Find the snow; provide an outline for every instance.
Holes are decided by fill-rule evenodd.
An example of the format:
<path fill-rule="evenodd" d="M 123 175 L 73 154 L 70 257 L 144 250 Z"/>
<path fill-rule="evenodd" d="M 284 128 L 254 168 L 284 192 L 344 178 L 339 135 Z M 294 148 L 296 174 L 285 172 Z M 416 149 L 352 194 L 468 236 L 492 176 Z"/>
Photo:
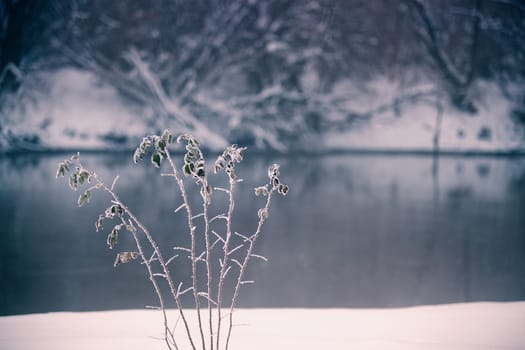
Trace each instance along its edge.
<path fill-rule="evenodd" d="M 440 142 L 440 150 L 450 152 L 502 152 L 518 150 L 525 151 L 525 146 L 522 135 L 509 117 L 512 106 L 496 85 L 489 82 L 480 82 L 476 90 L 479 95 L 478 114 L 470 115 L 444 103 Z M 437 115 L 435 104 L 424 101 L 417 103 L 408 103 L 401 106 L 401 116 L 395 116 L 392 108 L 375 116 L 367 124 L 357 126 L 343 133 L 335 132 L 327 134 L 324 138 L 326 149 L 364 149 L 377 150 L 428 151 L 432 150 L 434 129 Z M 353 86 L 347 82 L 341 83 L 334 93 L 335 96 L 349 95 L 348 108 L 362 113 L 392 102 L 399 93 L 399 87 L 395 82 L 383 78 L 371 81 L 365 87 L 361 85 Z M 405 93 L 432 90 L 432 84 L 420 84 Z M 490 129 L 491 134 L 490 139 L 479 138 L 479 133 L 484 128 Z"/>
<path fill-rule="evenodd" d="M 238 309 L 234 319 L 237 325 L 233 330 L 231 349 L 267 350 L 272 349 L 303 349 L 416 350 L 498 350 L 525 349 L 525 302 L 493 303 L 482 302 L 393 309 Z M 161 334 L 161 313 L 151 310 L 117 311 L 74 313 L 55 313 L 0 317 L 0 348 L 14 350 L 37 349 L 74 349 L 78 350 L 89 349 L 106 350 L 119 348 L 129 350 L 164 349 L 165 345 L 159 338 Z M 187 310 L 190 322 L 195 321 L 195 313 Z M 183 328 L 181 323 L 177 330 L 182 336 Z M 170 314 L 175 315 L 176 310 L 170 310 Z"/>
<path fill-rule="evenodd" d="M 275 52 L 279 50 L 284 50 L 288 47 L 287 46 L 285 43 L 276 41 L 269 41 L 266 46 L 266 50 L 271 53 L 271 52 Z"/>
<path fill-rule="evenodd" d="M 125 136 L 143 138 L 144 127 L 137 115 L 140 112 L 127 107 L 118 96 L 118 92 L 113 87 L 99 83 L 98 79 L 91 73 L 75 69 L 64 69 L 54 73 L 45 73 L 43 79 L 50 82 L 46 94 L 36 99 L 35 103 L 26 106 L 17 112 L 26 115 L 17 119 L 28 120 L 27 123 L 17 125 L 23 131 L 34 131 L 40 133 L 47 147 L 54 148 L 94 149 L 108 147 L 99 136 L 116 133 L 125 128 Z M 49 124 L 44 130 L 38 130 L 38 126 L 44 123 Z"/>
<path fill-rule="evenodd" d="M 36 95 L 33 103 L 17 106 L 9 115 L 14 122 L 9 130 L 15 135 L 38 134 L 45 148 L 56 149 L 111 149 L 116 145 L 106 139 L 107 135 L 122 139 L 122 147 L 131 147 L 145 135 L 156 132 L 147 121 L 156 120 L 154 109 L 150 106 L 137 106 L 126 102 L 114 87 L 102 82 L 92 73 L 72 68 L 66 68 L 54 72 L 42 73 L 41 79 L 48 85 L 47 90 Z M 373 150 L 432 151 L 436 120 L 436 107 L 432 96 L 413 102 L 402 103 L 399 116 L 389 107 L 398 98 L 415 93 L 435 91 L 434 84 L 421 82 L 402 88 L 399 82 L 382 77 L 366 81 L 341 80 L 329 94 L 316 93 L 320 78 L 311 66 L 307 66 L 300 78 L 305 93 L 315 101 L 329 104 L 336 100 L 340 107 L 326 111 L 322 118 L 338 122 L 347 116 L 345 111 L 364 113 L 380 110 L 369 120 L 350 125 L 343 130 L 337 129 L 321 134 L 317 151 L 366 149 Z M 474 115 L 459 111 L 444 100 L 440 150 L 451 152 L 492 152 L 525 151 L 524 130 L 518 129 L 509 116 L 513 105 L 503 94 L 495 83 L 480 80 L 475 88 L 478 113 Z M 195 100 L 230 118 L 218 131 L 205 120 L 201 120 L 191 112 L 166 95 L 160 84 L 136 54 L 133 61 L 163 106 L 179 118 L 170 125 L 161 125 L 182 132 L 190 124 L 193 128 L 192 132 L 209 148 L 220 150 L 227 144 L 226 137 L 230 129 L 251 121 L 246 116 L 246 105 L 250 106 L 274 95 L 291 94 L 278 82 L 255 95 L 228 96 L 229 87 L 220 87 L 226 92 L 220 96 L 213 96 L 212 92 L 205 89 L 195 94 Z M 275 150 L 286 152 L 288 146 L 274 130 L 289 130 L 287 122 L 283 121 L 278 127 L 254 124 L 247 126 L 259 141 L 264 140 Z M 273 40 L 266 46 L 269 51 L 281 49 L 282 43 Z M 490 135 L 484 138 L 479 135 L 483 129 L 489 130 Z M 305 141 L 304 149 L 311 149 L 310 141 Z M 281 113 L 278 109 L 268 109 L 269 113 Z M 264 143 L 256 142 L 256 148 L 264 147 Z M 302 118 L 301 110 L 297 110 L 296 117 Z"/>

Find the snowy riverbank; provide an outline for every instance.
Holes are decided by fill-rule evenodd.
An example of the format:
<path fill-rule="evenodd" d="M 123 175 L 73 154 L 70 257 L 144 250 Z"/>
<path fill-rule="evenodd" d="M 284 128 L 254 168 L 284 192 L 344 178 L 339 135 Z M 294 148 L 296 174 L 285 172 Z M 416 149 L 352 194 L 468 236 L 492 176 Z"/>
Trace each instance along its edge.
<path fill-rule="evenodd" d="M 477 303 L 425 306 L 397 309 L 238 309 L 234 320 L 239 326 L 234 329 L 231 349 L 267 350 L 272 349 L 301 349 L 416 350 L 444 349 L 448 350 L 525 349 L 525 302 L 504 303 Z M 161 316 L 159 312 L 148 310 L 118 311 L 77 313 L 55 313 L 0 317 L 0 349 L 16 350 L 37 349 L 45 350 L 86 349 L 108 350 L 113 349 L 139 350 L 148 349 L 164 349 L 164 344 L 158 338 L 161 333 Z M 180 324 L 177 331 L 182 332 L 183 328 Z M 189 311 L 190 319 L 195 315 Z"/>
<path fill-rule="evenodd" d="M 322 98 L 347 101 L 341 108 L 346 112 L 341 115 L 327 112 L 320 117 L 318 123 L 342 123 L 341 127 L 317 132 L 309 136 L 302 131 L 293 145 L 285 141 L 292 134 L 275 135 L 247 122 L 243 124 L 233 117 L 240 113 L 230 102 L 212 99 L 208 96 L 196 96 L 198 100 L 229 116 L 228 122 L 220 122 L 213 130 L 204 128 L 195 134 L 205 146 L 220 151 L 229 142 L 238 142 L 259 150 L 275 149 L 285 153 L 289 151 L 303 151 L 314 152 L 358 150 L 385 150 L 431 152 L 434 146 L 433 140 L 439 133 L 439 146 L 442 151 L 457 153 L 525 153 L 525 145 L 522 128 L 510 118 L 513 105 L 493 82 L 480 82 L 476 90 L 480 101 L 476 115 L 461 112 L 443 101 L 442 120 L 438 123 L 435 104 L 425 101 L 406 103 L 400 111 L 387 107 L 404 96 L 433 89 L 433 84 L 423 84 L 403 93 L 397 83 L 382 77 L 364 84 L 347 80 L 335 86 L 332 92 Z M 51 73 L 43 73 L 40 79 L 48 85 L 28 103 L 15 99 L 13 108 L 2 117 L 6 120 L 0 132 L 0 151 L 49 150 L 110 150 L 134 148 L 144 135 L 157 131 L 151 120 L 157 120 L 161 128 L 170 127 L 177 133 L 188 130 L 178 127 L 174 120 L 161 122 L 149 106 L 136 106 L 124 100 L 113 86 L 103 82 L 90 72 L 70 68 Z M 229 124 L 241 125 L 255 135 L 255 139 L 230 131 L 234 126 Z M 290 133 L 291 121 L 283 119 L 277 123 L 279 128 Z M 198 115 L 206 124 L 216 120 L 211 116 L 203 113 Z M 266 92 L 280 96 L 285 93 L 280 87 Z M 354 121 L 344 121 L 349 115 L 355 115 Z M 308 115 L 308 110 L 303 110 L 299 116 Z M 216 135 L 222 135 L 225 139 L 218 139 Z"/>

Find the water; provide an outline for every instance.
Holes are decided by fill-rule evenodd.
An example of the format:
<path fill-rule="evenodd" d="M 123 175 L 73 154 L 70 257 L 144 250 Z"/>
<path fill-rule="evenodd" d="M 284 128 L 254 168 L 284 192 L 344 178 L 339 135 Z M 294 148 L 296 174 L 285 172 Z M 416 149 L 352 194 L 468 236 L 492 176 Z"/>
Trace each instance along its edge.
<path fill-rule="evenodd" d="M 291 186 L 288 197 L 277 197 L 256 252 L 269 258 L 269 262 L 253 261 L 246 278 L 256 280 L 255 285 L 247 285 L 241 292 L 239 305 L 247 307 L 390 307 L 457 302 L 525 300 L 525 157 L 441 157 L 437 163 L 429 156 L 401 155 L 340 155 L 309 157 L 268 158 L 250 155 L 237 171 L 245 180 L 238 188 L 234 229 L 244 234 L 255 230 L 257 209 L 263 205 L 261 198 L 254 198 L 252 188 L 266 182 L 266 166 L 277 160 L 282 166 L 282 180 Z M 94 221 L 108 205 L 108 197 L 96 192 L 90 204 L 82 208 L 75 206 L 78 194 L 69 190 L 65 180 L 54 180 L 56 166 L 65 155 L 23 155 L 0 158 L 0 315 L 56 311 L 69 311 L 137 308 L 155 304 L 155 297 L 143 266 L 137 263 L 113 267 L 115 253 L 133 248 L 130 238 L 123 235 L 114 251 L 108 250 L 105 241 L 110 224 L 106 224 L 104 233 L 94 231 Z M 188 245 L 184 214 L 172 212 L 181 203 L 172 178 L 161 177 L 149 164 L 132 165 L 127 154 L 83 155 L 85 163 L 110 183 L 113 175 L 121 174 L 116 190 L 158 239 L 166 256 L 172 255 L 172 245 Z M 172 267 L 173 273 L 187 284 L 185 259 Z M 215 192 L 213 210 L 226 203 L 224 193 Z M 215 228 L 222 233 L 223 227 L 219 222 Z"/>

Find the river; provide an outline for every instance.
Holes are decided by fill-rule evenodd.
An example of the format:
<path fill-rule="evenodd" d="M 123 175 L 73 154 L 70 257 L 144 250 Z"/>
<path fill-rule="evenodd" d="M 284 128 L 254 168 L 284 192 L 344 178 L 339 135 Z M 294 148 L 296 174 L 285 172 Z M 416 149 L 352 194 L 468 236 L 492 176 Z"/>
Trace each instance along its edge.
<path fill-rule="evenodd" d="M 253 187 L 267 182 L 266 167 L 274 162 L 281 164 L 281 181 L 291 186 L 289 195 L 275 197 L 256 252 L 267 257 L 269 261 L 253 260 L 246 277 L 256 283 L 243 286 L 240 296 L 240 307 L 370 307 L 377 308 L 461 302 L 525 300 L 525 157 L 443 156 L 438 159 L 424 155 L 353 154 L 314 156 L 262 156 L 249 154 L 236 171 L 244 181 L 238 184 L 233 229 L 246 235 L 256 228 L 257 210 L 264 205 L 263 199 L 253 195 Z M 91 202 L 81 209 L 75 204 L 79 194 L 70 191 L 64 179 L 55 179 L 56 166 L 67 155 L 55 154 L 28 154 L 0 157 L 0 315 L 58 311 L 78 311 L 137 308 L 157 303 L 144 267 L 136 262 L 113 268 L 116 252 L 133 249 L 131 237 L 122 234 L 115 250 L 107 249 L 106 236 L 112 225 L 106 223 L 104 232 L 95 232 L 94 222 L 109 204 L 109 196 L 94 192 Z M 189 246 L 185 214 L 172 212 L 182 203 L 172 177 L 161 177 L 149 162 L 133 166 L 129 154 L 82 154 L 83 162 L 109 183 L 119 174 L 116 190 L 134 213 L 148 226 L 168 257 L 174 245 Z M 172 270 L 176 278 L 188 283 L 186 259 L 182 256 Z M 215 190 L 211 212 L 225 212 L 226 194 Z M 190 180 L 186 183 L 198 214 L 198 194 Z M 223 175 L 211 179 L 215 186 L 226 186 Z M 216 222 L 213 228 L 224 233 L 224 223 Z"/>

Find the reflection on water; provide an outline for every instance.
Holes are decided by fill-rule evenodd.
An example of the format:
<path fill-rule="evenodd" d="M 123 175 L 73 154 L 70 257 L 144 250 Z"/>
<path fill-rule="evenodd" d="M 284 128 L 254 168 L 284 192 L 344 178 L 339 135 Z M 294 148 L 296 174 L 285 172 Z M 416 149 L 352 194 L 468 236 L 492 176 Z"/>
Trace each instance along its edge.
<path fill-rule="evenodd" d="M 486 300 L 525 300 L 525 158 L 442 157 L 437 164 L 430 156 L 343 155 L 336 156 L 281 158 L 282 180 L 290 184 L 291 192 L 286 198 L 276 198 L 264 234 L 259 242 L 258 252 L 270 258 L 268 263 L 256 261 L 248 271 L 257 284 L 248 286 L 241 292 L 240 305 L 252 307 L 385 307 Z M 0 315 L 66 310 L 93 310 L 117 308 L 138 308 L 156 301 L 142 265 L 129 264 L 113 268 L 114 252 L 107 250 L 104 233 L 94 232 L 94 221 L 107 205 L 107 197 L 97 193 L 90 204 L 80 210 L 76 205 L 76 194 L 71 192 L 63 181 L 54 180 L 56 165 L 64 156 L 53 155 L 0 158 L 0 233 L 3 239 L 0 248 Z M 172 211 L 181 203 L 171 179 L 159 177 L 156 170 L 149 166 L 132 166 L 128 155 L 85 155 L 86 163 L 110 182 L 114 174 L 122 175 L 117 188 L 122 197 L 150 228 L 164 247 L 164 255 L 170 255 L 173 244 L 188 245 L 183 214 Z M 234 230 L 247 233 L 254 229 L 257 210 L 263 203 L 253 196 L 252 188 L 265 182 L 266 166 L 277 159 L 250 156 L 237 170 L 245 180 L 238 191 Z M 186 282 L 184 261 L 172 268 Z M 224 193 L 215 193 L 214 208 L 225 203 Z M 122 238 L 118 248 L 124 250 L 132 248 L 130 240 Z"/>

